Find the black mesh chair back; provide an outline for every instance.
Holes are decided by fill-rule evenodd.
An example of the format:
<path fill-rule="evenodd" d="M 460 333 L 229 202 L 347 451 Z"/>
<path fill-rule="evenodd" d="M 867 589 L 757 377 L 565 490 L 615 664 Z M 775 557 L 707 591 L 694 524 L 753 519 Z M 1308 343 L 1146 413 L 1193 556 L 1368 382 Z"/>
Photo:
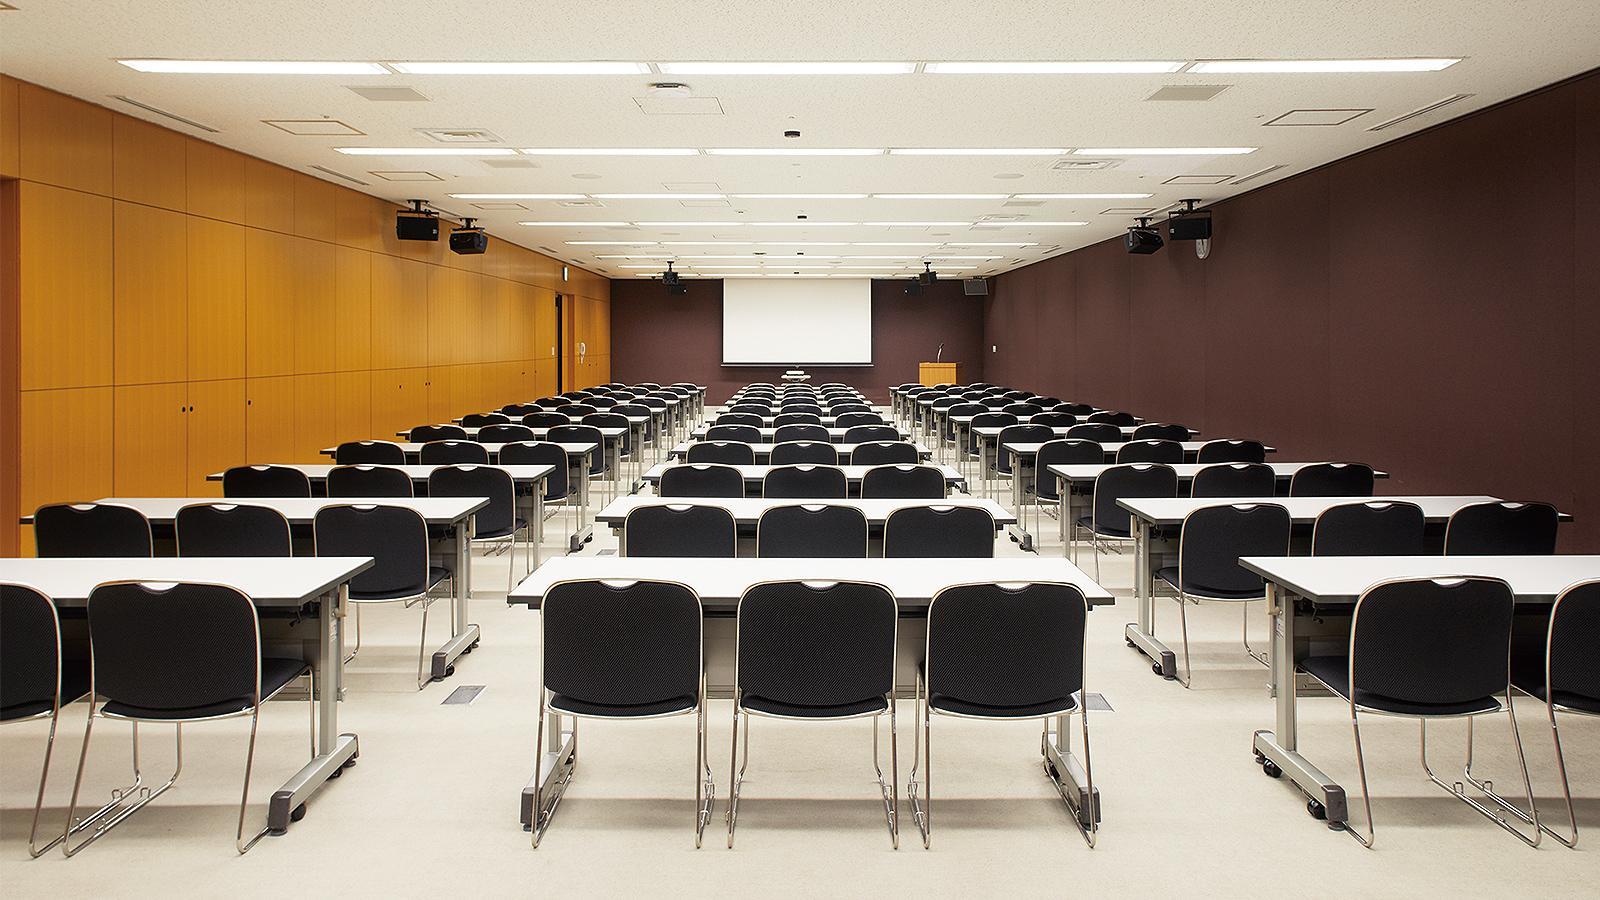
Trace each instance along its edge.
<path fill-rule="evenodd" d="M 1046 502 L 1059 502 L 1060 496 L 1057 479 L 1049 473 L 1048 467 L 1054 465 L 1098 465 L 1104 463 L 1104 452 L 1099 443 L 1076 439 L 1054 439 L 1043 443 L 1036 457 L 1036 493 L 1040 500 Z"/>
<path fill-rule="evenodd" d="M 780 412 L 787 413 L 808 413 L 820 416 L 824 414 L 824 410 L 822 406 L 816 403 L 801 403 L 786 401 L 780 406 Z"/>
<path fill-rule="evenodd" d="M 1069 427 L 1065 436 L 1070 439 L 1089 441 L 1097 443 L 1118 443 L 1123 441 L 1123 435 L 1119 426 L 1106 423 L 1085 423 Z"/>
<path fill-rule="evenodd" d="M 852 465 L 865 465 L 916 464 L 920 462 L 920 452 L 915 444 L 897 440 L 876 441 L 857 444 L 851 453 L 850 460 Z"/>
<path fill-rule="evenodd" d="M 476 440 L 481 443 L 506 443 L 520 441 L 531 441 L 537 439 L 535 433 L 529 426 L 517 424 L 497 424 L 481 427 L 476 434 Z"/>
<path fill-rule="evenodd" d="M 257 615 L 251 600 L 235 588 L 211 584 L 180 583 L 165 585 L 115 581 L 95 587 L 88 598 L 87 615 L 92 647 L 94 692 L 105 701 L 105 712 L 148 718 L 197 717 L 235 713 L 256 705 L 261 673 L 260 644 Z"/>
<path fill-rule="evenodd" d="M 532 428 L 549 428 L 571 424 L 571 418 L 564 414 L 552 411 L 536 411 L 523 416 L 521 420 L 522 425 Z"/>
<path fill-rule="evenodd" d="M 1181 443 L 1175 440 L 1157 439 L 1143 439 L 1125 442 L 1117 451 L 1116 463 L 1151 462 L 1169 464 L 1181 464 L 1184 460 L 1184 451 Z"/>
<path fill-rule="evenodd" d="M 1457 704 L 1484 707 L 1483 701 L 1505 691 L 1509 680 L 1508 662 L 1515 598 L 1509 586 L 1496 578 L 1467 578 L 1399 580 L 1380 583 L 1365 591 L 1356 604 L 1351 631 L 1347 675 L 1356 703 L 1381 709 L 1427 713 Z"/>
<path fill-rule="evenodd" d="M 88 503 L 84 504 L 53 504 L 39 507 L 34 514 L 35 554 L 40 557 L 152 557 L 153 541 L 149 521 L 137 509 L 111 504 Z"/>
<path fill-rule="evenodd" d="M 1180 533 L 1178 574 L 1180 590 L 1199 596 L 1227 599 L 1239 599 L 1265 596 L 1263 577 L 1239 566 L 1238 559 L 1249 556 L 1288 556 L 1291 521 L 1288 511 L 1279 504 L 1259 503 L 1255 504 L 1227 504 L 1196 509 L 1186 516 Z"/>
<path fill-rule="evenodd" d="M 693 708 L 699 703 L 702 653 L 702 608 L 695 592 L 679 584 L 657 581 L 612 582 L 588 580 L 556 583 L 547 590 L 541 604 L 543 688 L 551 693 L 552 707 L 591 716 L 632 717 L 662 715 Z"/>
<path fill-rule="evenodd" d="M 791 441 L 774 444 L 769 460 L 772 465 L 785 465 L 808 464 L 833 466 L 839 464 L 839 456 L 836 447 L 829 442 L 809 441 Z"/>
<path fill-rule="evenodd" d="M 479 441 L 463 440 L 440 440 L 424 443 L 420 449 L 418 461 L 422 464 L 489 464 L 489 455 L 487 449 Z"/>
<path fill-rule="evenodd" d="M 1009 389 L 1001 393 L 999 396 L 1008 402 L 1024 402 L 1032 399 L 1035 395 L 1025 391 L 1013 389 Z"/>
<path fill-rule="evenodd" d="M 885 558 L 986 558 L 994 556 L 995 524 L 992 515 L 984 508 L 965 506 L 932 505 L 910 506 L 892 510 L 884 523 L 883 554 Z"/>
<path fill-rule="evenodd" d="M 897 607 L 893 596 L 880 585 L 846 581 L 822 585 L 799 582 L 770 582 L 749 587 L 739 602 L 736 647 L 736 701 L 745 707 L 782 714 L 820 718 L 883 711 L 894 688 L 894 667 Z"/>
<path fill-rule="evenodd" d="M 634 507 L 625 517 L 623 538 L 627 555 L 645 557 L 732 558 L 736 556 L 737 533 L 735 520 L 730 512 L 720 507 L 703 504 L 663 504 Z"/>
<path fill-rule="evenodd" d="M 596 450 L 590 454 L 588 474 L 592 476 L 602 474 L 605 468 L 605 454 L 602 450 L 603 446 L 603 438 L 598 428 L 585 425 L 564 425 L 550 428 L 546 433 L 545 440 L 551 443 L 596 444 Z"/>
<path fill-rule="evenodd" d="M 1052 411 L 1064 412 L 1072 414 L 1080 417 L 1089 415 L 1095 412 L 1094 407 L 1088 404 L 1076 403 L 1060 403 L 1052 407 Z"/>
<path fill-rule="evenodd" d="M 1131 440 L 1162 440 L 1182 442 L 1189 440 L 1190 432 L 1187 426 L 1167 423 L 1146 423 L 1135 428 L 1131 436 Z"/>
<path fill-rule="evenodd" d="M 502 413 L 472 413 L 462 417 L 461 424 L 465 427 L 481 427 L 498 424 L 508 424 L 512 421 L 511 417 Z"/>
<path fill-rule="evenodd" d="M 582 424 L 598 428 L 619 428 L 625 430 L 620 437 L 620 452 L 626 454 L 631 452 L 632 436 L 630 425 L 625 415 L 607 412 L 585 415 L 582 419 Z"/>
<path fill-rule="evenodd" d="M 1103 535 L 1120 536 L 1131 536 L 1130 514 L 1117 504 L 1123 498 L 1138 498 L 1177 497 L 1177 472 L 1169 465 L 1148 463 L 1144 464 L 1119 464 L 1106 469 L 1095 480 L 1091 506 L 1091 522 L 1094 531 Z"/>
<path fill-rule="evenodd" d="M 1265 446 L 1261 442 L 1250 440 L 1211 440 L 1206 442 L 1198 449 L 1196 461 L 1200 463 L 1222 463 L 1226 462 L 1255 463 L 1264 463 L 1266 456 Z"/>
<path fill-rule="evenodd" d="M 759 428 L 764 425 L 764 417 L 753 413 L 726 413 L 716 417 L 716 425 L 746 425 Z M 816 424 L 820 424 L 820 417 L 812 417 L 819 420 Z M 787 423 L 779 422 L 780 426 Z"/>
<path fill-rule="evenodd" d="M 512 534 L 522 525 L 516 514 L 515 484 L 509 473 L 502 469 L 483 465 L 456 465 L 438 468 L 430 473 L 428 479 L 428 491 L 430 497 L 471 497 L 488 498 L 489 504 L 474 513 L 473 538 L 497 538 Z"/>
<path fill-rule="evenodd" d="M 514 421 L 523 416 L 541 411 L 537 403 L 518 403 L 503 405 L 499 411 L 510 418 Z"/>
<path fill-rule="evenodd" d="M 620 404 L 620 400 L 607 396 L 600 396 L 598 397 L 592 397 L 585 401 L 585 405 L 592 406 L 603 413 Z"/>
<path fill-rule="evenodd" d="M 709 441 L 731 441 L 752 444 L 761 442 L 762 436 L 759 427 L 747 425 L 724 425 L 718 424 L 707 429 L 705 439 Z M 823 440 L 828 439 L 825 432 Z"/>
<path fill-rule="evenodd" d="M 1447 524 L 1444 545 L 1445 555 L 1549 555 L 1555 552 L 1559 514 L 1553 505 L 1537 502 L 1484 502 L 1464 506 L 1453 513 Z"/>
<path fill-rule="evenodd" d="M 853 413 L 872 413 L 870 405 L 859 402 L 842 402 L 830 405 L 829 412 L 836 416 Z"/>
<path fill-rule="evenodd" d="M 177 555 L 181 557 L 287 557 L 292 555 L 291 531 L 287 519 L 274 508 L 246 504 L 199 503 L 180 507 L 174 521 Z"/>
<path fill-rule="evenodd" d="M 288 466 L 268 465 L 233 466 L 224 472 L 222 484 L 224 498 L 270 498 L 311 497 L 310 479 L 301 470 Z"/>
<path fill-rule="evenodd" d="M 887 464 L 873 467 L 865 472 L 861 481 L 861 498 L 866 499 L 944 499 L 947 495 L 947 485 L 944 475 L 938 467 L 927 465 Z"/>
<path fill-rule="evenodd" d="M 794 413 L 781 413 L 774 417 L 773 426 L 779 428 L 792 425 L 801 425 L 822 426 L 822 416 L 811 413 Z M 725 422 L 730 417 L 724 416 L 717 419 L 718 424 L 750 424 L 759 426 L 763 424 L 763 420 L 759 417 L 749 416 L 750 421 L 738 422 Z"/>
<path fill-rule="evenodd" d="M 867 424 L 848 427 L 843 436 L 843 442 L 852 444 L 869 442 L 890 441 L 901 441 L 902 437 L 900 430 L 896 427 L 880 424 Z"/>
<path fill-rule="evenodd" d="M 1028 424 L 1042 425 L 1054 428 L 1069 428 L 1075 426 L 1078 421 L 1077 416 L 1069 413 L 1047 411 L 1031 415 L 1028 419 Z"/>
<path fill-rule="evenodd" d="M 837 467 L 802 464 L 778 466 L 769 469 L 763 480 L 762 496 L 769 498 L 840 499 L 846 497 L 847 482 L 843 471 Z"/>
<path fill-rule="evenodd" d="M 367 464 L 386 465 L 402 465 L 406 463 L 405 453 L 398 444 L 386 441 L 354 441 L 339 444 L 335 451 L 334 461 L 341 465 Z"/>
<path fill-rule="evenodd" d="M 1135 426 L 1137 422 L 1136 417 L 1126 412 L 1110 411 L 1092 412 L 1086 420 L 1090 423 L 1101 423 L 1115 425 L 1120 427 L 1127 426 Z"/>
<path fill-rule="evenodd" d="M 638 382 L 633 387 L 657 390 L 662 389 L 662 385 L 658 383 L 646 382 Z"/>
<path fill-rule="evenodd" d="M 817 504 L 771 507 L 762 513 L 757 526 L 757 556 L 763 558 L 863 558 L 867 556 L 868 528 L 864 513 L 852 506 Z"/>
<path fill-rule="evenodd" d="M 752 447 L 745 443 L 725 441 L 703 441 L 691 445 L 688 449 L 686 459 L 687 463 L 717 463 L 729 465 L 755 465 L 755 455 Z"/>
<path fill-rule="evenodd" d="M 598 408 L 586 403 L 570 403 L 557 407 L 556 411 L 564 414 L 575 420 L 580 419 L 584 416 L 598 412 Z"/>
<path fill-rule="evenodd" d="M 1206 465 L 1198 470 L 1190 485 L 1191 496 L 1207 498 L 1218 497 L 1268 497 L 1276 494 L 1277 476 L 1272 467 L 1264 463 L 1216 463 Z"/>
<path fill-rule="evenodd" d="M 1550 698 L 1555 704 L 1592 713 L 1600 713 L 1600 654 L 1594 651 L 1600 636 L 1600 580 L 1591 580 L 1571 586 L 1558 596 L 1551 615 L 1547 636 L 1547 651 L 1537 659 L 1548 664 L 1535 671 L 1530 679 L 1518 679 L 1518 685 L 1547 687 Z"/>
<path fill-rule="evenodd" d="M 404 507 L 367 504 L 323 506 L 314 517 L 315 550 L 317 556 L 367 556 L 373 558 L 375 565 L 352 578 L 350 592 L 352 599 L 372 600 L 397 599 L 424 595 L 435 579 L 430 571 L 427 525 L 420 512 Z"/>
<path fill-rule="evenodd" d="M 58 611 L 50 598 L 30 587 L 0 582 L 0 721 L 8 721 L 54 712 L 57 703 L 58 685 L 61 705 L 73 702 L 89 690 L 88 666 L 73 665 L 63 658 Z"/>
<path fill-rule="evenodd" d="M 1413 556 L 1426 554 L 1424 513 L 1417 504 L 1401 501 L 1373 501 L 1342 504 L 1327 508 L 1318 516 L 1313 527 L 1311 554 L 1315 556 Z"/>
<path fill-rule="evenodd" d="M 773 443 L 780 443 L 794 441 L 818 441 L 827 442 L 831 439 L 829 430 L 821 425 L 796 424 L 782 426 L 775 429 L 772 439 Z"/>
<path fill-rule="evenodd" d="M 1374 490 L 1375 475 L 1372 467 L 1359 463 L 1318 463 L 1300 468 L 1291 476 L 1289 496 L 1329 496 L 1371 497 Z"/>
<path fill-rule="evenodd" d="M 864 411 L 851 411 L 837 414 L 835 418 L 835 427 L 847 428 L 862 425 L 881 425 L 886 424 L 883 418 L 880 414 Z"/>
<path fill-rule="evenodd" d="M 413 427 L 408 433 L 408 440 L 417 443 L 424 443 L 434 441 L 457 440 L 467 440 L 468 436 L 466 430 L 461 426 L 450 424 L 433 424 Z"/>
<path fill-rule="evenodd" d="M 1023 585 L 973 584 L 946 588 L 935 594 L 928 611 L 926 655 L 924 661 L 930 707 L 949 713 L 994 718 L 1036 717 L 1074 710 L 1079 703 L 1073 696 L 1083 689 L 1087 600 L 1076 586 L 1058 583 L 1032 583 Z"/>
<path fill-rule="evenodd" d="M 967 445 L 964 449 L 967 454 L 976 454 L 979 448 L 976 428 L 1001 427 L 1019 424 L 1018 417 L 1011 414 L 994 411 L 975 414 L 967 433 Z"/>
<path fill-rule="evenodd" d="M 565 499 L 570 492 L 569 482 L 570 462 L 565 450 L 555 443 L 534 441 L 510 443 L 503 446 L 499 454 L 499 464 L 504 465 L 548 465 L 554 467 L 546 477 L 544 500 L 548 502 Z"/>
<path fill-rule="evenodd" d="M 413 479 L 403 470 L 391 467 L 360 464 L 336 466 L 329 470 L 325 482 L 327 496 L 338 498 L 358 497 L 364 498 L 414 497 Z"/>
<path fill-rule="evenodd" d="M 633 400 L 635 404 L 645 406 L 653 411 L 658 411 L 665 410 L 667 406 L 666 402 L 658 398 L 650 397 L 644 397 Z"/>
<path fill-rule="evenodd" d="M 664 497 L 737 498 L 744 496 L 744 478 L 739 470 L 729 465 L 711 464 L 686 464 L 667 467 L 663 472 L 657 488 L 657 495 Z"/>
<path fill-rule="evenodd" d="M 1028 419 L 1032 416 L 1045 412 L 1045 408 L 1039 404 L 1023 402 L 1012 402 L 1001 408 L 1002 412 L 1018 416 L 1021 419 Z"/>
<path fill-rule="evenodd" d="M 771 407 L 765 403 L 747 402 L 742 402 L 728 407 L 728 412 L 733 413 L 746 413 L 761 416 L 771 415 Z"/>
<path fill-rule="evenodd" d="M 995 469 L 1002 474 L 1012 474 L 1013 454 L 1005 449 L 1007 444 L 1030 443 L 1042 444 L 1056 439 L 1055 431 L 1049 426 L 1028 424 L 1006 425 L 999 433 L 996 446 Z"/>

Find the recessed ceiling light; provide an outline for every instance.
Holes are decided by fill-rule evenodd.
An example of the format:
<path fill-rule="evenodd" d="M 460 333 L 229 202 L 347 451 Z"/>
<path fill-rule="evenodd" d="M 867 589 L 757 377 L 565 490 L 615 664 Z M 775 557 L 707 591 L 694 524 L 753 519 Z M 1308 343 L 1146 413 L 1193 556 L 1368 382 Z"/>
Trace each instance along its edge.
<path fill-rule="evenodd" d="M 631 224 L 627 222 L 603 222 L 581 221 L 524 221 L 516 223 L 523 226 L 546 227 L 625 227 Z"/>
<path fill-rule="evenodd" d="M 369 156 L 498 156 L 514 155 L 514 151 L 508 148 L 429 147 L 407 148 L 362 147 L 336 147 L 336 151 L 346 155 Z"/>
<path fill-rule="evenodd" d="M 592 195 L 598 199 L 633 200 L 668 199 L 675 200 L 698 199 L 724 199 L 724 195 L 720 193 L 691 193 L 676 192 L 672 193 L 601 193 Z"/>
<path fill-rule="evenodd" d="M 944 194 L 938 193 L 910 193 L 906 194 L 872 194 L 873 199 L 894 200 L 991 200 L 1008 198 L 1008 194 L 973 193 L 969 194 L 953 193 Z"/>
<path fill-rule="evenodd" d="M 548 200 L 583 199 L 586 195 L 580 194 L 563 194 L 507 193 L 452 193 L 447 195 L 453 199 L 474 200 Z"/>
<path fill-rule="evenodd" d="M 626 269 L 654 269 L 659 268 L 659 263 L 652 263 L 650 264 L 626 264 L 617 266 L 617 268 Z M 599 258 L 608 258 L 606 257 L 596 257 Z"/>
<path fill-rule="evenodd" d="M 337 75 L 385 75 L 390 73 L 381 65 L 369 62 L 327 61 L 135 59 L 120 59 L 118 63 L 141 72 L 155 73 L 204 74 Z"/>
<path fill-rule="evenodd" d="M 882 75 L 914 73 L 916 64 L 911 62 L 663 62 L 656 65 L 662 74 L 678 75 Z"/>
<path fill-rule="evenodd" d="M 986 228 L 1007 227 L 1067 227 L 1084 226 L 1089 223 L 1082 221 L 991 221 L 975 223 L 974 227 Z"/>
<path fill-rule="evenodd" d="M 1153 195 L 1147 193 L 1040 193 L 1036 194 L 1016 194 L 1015 199 L 1032 200 L 1105 200 L 1138 199 L 1148 198 Z"/>
<path fill-rule="evenodd" d="M 893 255 L 848 255 L 839 258 L 861 260 L 908 260 L 921 258 L 916 254 L 895 254 Z"/>
<path fill-rule="evenodd" d="M 874 227 L 963 227 L 970 226 L 972 222 L 867 222 L 862 224 Z"/>
<path fill-rule="evenodd" d="M 672 222 L 645 221 L 633 223 L 643 227 L 737 227 L 747 223 L 737 222 L 716 222 L 712 221 L 702 222 L 686 222 L 682 221 Z"/>
<path fill-rule="evenodd" d="M 705 151 L 708 155 L 731 156 L 857 156 L 880 155 L 884 153 L 884 149 L 854 148 L 710 148 Z"/>
<path fill-rule="evenodd" d="M 758 222 L 747 223 L 753 226 L 770 227 L 813 227 L 853 226 L 859 224 L 854 222 L 840 222 L 798 220 L 794 221 Z"/>
<path fill-rule="evenodd" d="M 692 148 L 522 148 L 521 153 L 529 155 L 552 156 L 687 156 L 698 155 L 699 150 Z"/>
<path fill-rule="evenodd" d="M 944 242 L 852 242 L 851 246 L 862 246 L 867 247 L 871 246 L 882 247 L 935 247 L 939 246 Z"/>
<path fill-rule="evenodd" d="M 1233 60 L 1210 60 L 1197 62 L 1189 68 L 1188 73 L 1246 74 L 1265 73 L 1342 73 L 1365 72 L 1420 72 L 1439 71 L 1460 62 L 1460 58 L 1392 58 L 1384 59 L 1263 60 L 1259 59 Z"/>
<path fill-rule="evenodd" d="M 1004 258 L 1000 256 L 990 255 L 927 255 L 922 258 L 929 260 L 990 260 Z"/>
<path fill-rule="evenodd" d="M 389 63 L 395 70 L 407 74 L 432 75 L 620 75 L 649 74 L 648 64 L 636 62 L 588 61 L 578 62 L 440 62 L 408 61 Z"/>
<path fill-rule="evenodd" d="M 676 258 L 676 254 L 668 253 L 650 253 L 646 254 L 603 255 L 596 255 L 595 259 L 667 259 Z"/>
<path fill-rule="evenodd" d="M 1201 156 L 1240 155 L 1254 152 L 1258 148 L 1250 147 L 1170 147 L 1166 148 L 1082 148 L 1074 151 L 1076 155 L 1099 156 L 1173 156 L 1192 155 Z"/>
<path fill-rule="evenodd" d="M 593 241 L 565 241 L 564 243 L 568 245 L 579 246 L 618 245 L 629 246 L 639 246 L 654 245 L 658 242 L 646 240 L 595 240 Z"/>
<path fill-rule="evenodd" d="M 784 256 L 775 255 L 759 256 L 755 254 L 738 254 L 736 255 L 693 255 L 682 257 L 686 259 L 757 259 L 780 260 L 800 260 L 839 259 L 837 255 L 811 255 L 813 254 Z"/>
<path fill-rule="evenodd" d="M 731 194 L 727 196 L 737 199 L 865 199 L 870 195 L 863 193 L 798 193 L 796 194 Z"/>
<path fill-rule="evenodd" d="M 891 155 L 926 156 L 1054 156 L 1068 153 L 1067 148 L 893 148 L 888 151 Z"/>
<path fill-rule="evenodd" d="M 659 242 L 665 246 L 706 246 L 710 245 L 725 246 L 748 246 L 754 243 L 750 241 L 724 240 L 709 239 L 698 241 L 665 241 Z"/>
<path fill-rule="evenodd" d="M 932 74 L 1152 74 L 1173 73 L 1182 69 L 1185 63 L 1181 61 L 988 61 L 984 62 L 929 62 L 924 65 L 924 72 Z"/>

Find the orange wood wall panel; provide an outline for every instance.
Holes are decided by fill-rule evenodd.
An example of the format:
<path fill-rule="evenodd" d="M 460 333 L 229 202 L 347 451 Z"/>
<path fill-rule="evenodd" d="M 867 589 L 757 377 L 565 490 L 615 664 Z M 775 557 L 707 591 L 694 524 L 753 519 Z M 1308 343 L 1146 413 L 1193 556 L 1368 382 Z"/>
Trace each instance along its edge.
<path fill-rule="evenodd" d="M 294 450 L 290 462 L 313 463 L 326 460 L 320 454 L 320 449 L 338 444 L 342 439 L 338 425 L 337 377 L 332 373 L 320 374 L 304 374 L 295 376 L 295 405 Z"/>
<path fill-rule="evenodd" d="M 114 378 L 117 385 L 184 381 L 187 377 L 187 216 L 178 212 L 117 200 L 114 211 L 114 302 L 113 306 Z"/>
<path fill-rule="evenodd" d="M 112 375 L 112 202 L 109 198 L 25 181 L 21 186 L 19 235 L 20 261 L 21 390 L 111 384 Z"/>
<path fill-rule="evenodd" d="M 188 370 L 190 379 L 242 378 L 245 374 L 246 296 L 246 229 L 239 225 L 189 215 L 187 219 L 187 308 Z"/>
<path fill-rule="evenodd" d="M 336 200 L 338 188 L 329 182 L 298 172 L 294 179 L 294 208 L 295 234 L 320 241 L 333 242 L 336 235 Z"/>
<path fill-rule="evenodd" d="M 186 155 L 188 210 L 191 214 L 236 223 L 245 222 L 246 196 L 246 156 L 222 147 L 202 141 L 189 140 Z"/>
<path fill-rule="evenodd" d="M 335 386 L 336 396 L 336 425 L 339 441 L 378 435 L 372 428 L 371 399 L 372 372 L 365 370 L 337 373 Z"/>
<path fill-rule="evenodd" d="M 117 116 L 114 121 L 113 136 L 113 195 L 118 199 L 156 206 L 181 212 L 187 209 L 187 188 L 186 137 L 176 132 L 129 116 Z"/>
<path fill-rule="evenodd" d="M 385 229 L 393 230 L 392 210 L 386 222 L 382 216 L 388 205 L 376 198 L 347 189 L 338 188 L 335 197 L 335 241 L 343 246 L 368 251 L 379 251 L 383 244 L 380 232 Z"/>
<path fill-rule="evenodd" d="M 22 179 L 108 196 L 112 194 L 113 172 L 113 114 L 110 110 L 30 84 L 19 85 L 19 172 Z"/>
<path fill-rule="evenodd" d="M 295 172 L 248 156 L 245 163 L 245 225 L 292 235 L 295 230 Z"/>
<path fill-rule="evenodd" d="M 296 416 L 295 409 L 295 380 L 293 376 L 246 379 L 246 460 L 251 464 L 294 461 Z"/>
<path fill-rule="evenodd" d="M 372 437 L 393 436 L 397 430 L 406 429 L 428 421 L 427 382 L 428 369 L 423 368 L 373 370 L 371 374 L 371 398 L 370 405 Z"/>
<path fill-rule="evenodd" d="M 21 434 L 21 508 L 26 515 L 46 503 L 85 501 L 110 495 L 113 491 L 113 399 L 111 387 L 21 392 L 20 410 Z"/>
<path fill-rule="evenodd" d="M 294 367 L 295 330 L 296 240 L 291 236 L 249 227 L 246 231 L 245 271 L 246 277 L 246 350 L 247 374 L 251 377 L 290 374 Z"/>
<path fill-rule="evenodd" d="M 247 464 L 246 441 L 246 382 L 241 378 L 212 381 L 190 381 L 188 387 L 186 493 L 192 496 L 221 496 L 221 482 L 207 482 L 207 475 L 238 465 Z"/>
<path fill-rule="evenodd" d="M 114 421 L 112 432 L 113 454 L 113 490 L 118 496 L 137 497 L 183 496 L 187 486 L 187 383 L 122 385 L 115 387 L 113 397 Z"/>
<path fill-rule="evenodd" d="M 389 369 L 426 362 L 428 349 L 427 311 L 428 267 L 416 262 L 375 253 L 371 258 L 371 364 L 374 369 Z"/>
<path fill-rule="evenodd" d="M 361 250 L 340 246 L 335 250 L 335 303 L 334 330 L 338 337 L 335 353 L 335 368 L 340 371 L 365 370 L 371 365 L 371 254 Z"/>
<path fill-rule="evenodd" d="M 335 369 L 338 342 L 336 296 L 336 248 L 334 244 L 297 237 L 293 242 L 295 257 L 294 305 L 292 311 L 294 326 L 294 370 L 298 373 L 330 372 Z"/>
<path fill-rule="evenodd" d="M 8 76 L 0 75 L 0 177 L 15 178 L 20 176 L 19 118 L 18 114 L 19 92 L 19 82 Z"/>

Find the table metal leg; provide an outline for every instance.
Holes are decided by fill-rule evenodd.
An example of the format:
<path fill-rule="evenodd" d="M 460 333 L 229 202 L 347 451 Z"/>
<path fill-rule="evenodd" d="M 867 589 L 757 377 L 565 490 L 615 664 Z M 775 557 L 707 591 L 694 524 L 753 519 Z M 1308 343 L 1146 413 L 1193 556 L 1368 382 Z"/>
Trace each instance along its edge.
<path fill-rule="evenodd" d="M 341 692 L 343 667 L 342 626 L 347 606 L 348 583 L 321 597 L 319 605 L 317 659 L 312 661 L 318 696 L 318 729 L 316 740 L 317 755 L 273 793 L 269 801 L 268 828 L 273 835 L 284 835 L 299 808 L 328 781 L 353 764 L 359 753 L 358 738 L 354 733 L 338 733 L 338 699 Z"/>
<path fill-rule="evenodd" d="M 1024 478 L 1024 461 L 1022 455 L 1011 451 L 1012 477 L 1012 495 L 1013 511 L 1017 518 L 1017 524 L 1010 526 L 1012 533 L 1021 549 L 1027 551 L 1034 550 L 1032 536 L 1027 527 L 1025 513 L 1026 486 Z M 1004 448 L 1000 448 L 999 452 L 1009 452 Z"/>
<path fill-rule="evenodd" d="M 1042 744 L 1046 771 L 1056 785 L 1059 793 L 1084 829 L 1093 829 L 1102 819 L 1099 788 L 1095 788 L 1092 793 L 1087 788 L 1088 780 L 1084 768 L 1077 757 L 1071 752 L 1068 731 L 1071 721 L 1069 715 L 1047 719 Z"/>
<path fill-rule="evenodd" d="M 452 674 L 455 660 L 479 642 L 480 630 L 476 624 L 468 623 L 468 607 L 471 591 L 471 551 L 472 537 L 475 532 L 475 516 L 470 516 L 456 530 L 454 553 L 454 569 L 452 573 L 452 592 L 451 639 L 432 655 L 431 676 L 434 681 L 440 681 Z"/>
<path fill-rule="evenodd" d="M 576 722 L 551 711 L 546 714 L 545 752 L 536 762 L 536 771 L 521 793 L 519 805 L 521 823 L 525 830 L 531 829 L 533 822 L 533 808 L 536 785 L 543 804 L 549 809 L 558 803 L 566 785 L 570 780 L 576 764 Z"/>
<path fill-rule="evenodd" d="M 1154 608 L 1152 544 L 1153 529 L 1150 523 L 1135 516 L 1130 518 L 1134 531 L 1134 568 L 1137 621 L 1126 626 L 1125 639 L 1153 661 L 1152 668 L 1155 673 L 1169 680 L 1176 678 L 1175 654 L 1153 635 Z"/>
<path fill-rule="evenodd" d="M 575 474 L 578 498 L 577 520 L 569 539 L 568 552 L 578 552 L 590 538 L 591 532 L 588 521 L 590 482 L 589 474 L 591 454 L 597 451 L 590 451 L 580 455 Z"/>

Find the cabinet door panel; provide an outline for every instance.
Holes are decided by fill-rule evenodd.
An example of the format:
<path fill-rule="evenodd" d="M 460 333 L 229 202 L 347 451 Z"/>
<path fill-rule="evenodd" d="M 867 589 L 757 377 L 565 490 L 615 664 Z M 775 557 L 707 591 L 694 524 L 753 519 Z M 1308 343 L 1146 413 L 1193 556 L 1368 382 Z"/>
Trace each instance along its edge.
<path fill-rule="evenodd" d="M 119 386 L 115 388 L 113 438 L 114 459 L 113 476 L 114 493 L 123 496 L 183 496 L 186 492 L 187 460 L 187 384 L 174 383 Z"/>
<path fill-rule="evenodd" d="M 246 443 L 246 382 L 242 379 L 190 382 L 188 386 L 189 412 L 187 416 L 188 451 L 187 456 L 187 494 L 191 496 L 221 496 L 221 483 L 206 481 L 208 475 L 234 466 L 247 464 Z"/>

